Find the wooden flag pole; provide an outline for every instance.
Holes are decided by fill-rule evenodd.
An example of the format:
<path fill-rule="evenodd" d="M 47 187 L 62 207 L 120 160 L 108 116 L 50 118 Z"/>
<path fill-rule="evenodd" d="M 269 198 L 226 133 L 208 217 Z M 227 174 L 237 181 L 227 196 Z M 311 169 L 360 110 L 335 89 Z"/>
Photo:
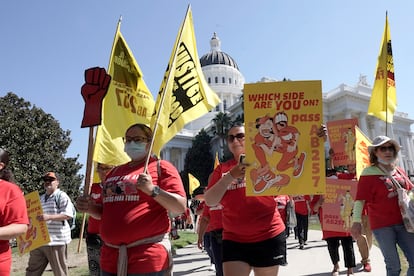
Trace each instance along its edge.
<path fill-rule="evenodd" d="M 90 191 L 91 175 L 93 157 L 94 139 L 94 127 L 90 127 L 89 130 L 88 152 L 86 168 L 85 179 L 85 183 L 83 192 L 83 196 L 88 196 Z M 80 253 L 82 240 L 83 240 L 83 234 L 85 226 L 86 217 L 86 213 L 84 213 L 81 227 L 80 232 L 79 240 L 77 250 L 78 253 Z"/>

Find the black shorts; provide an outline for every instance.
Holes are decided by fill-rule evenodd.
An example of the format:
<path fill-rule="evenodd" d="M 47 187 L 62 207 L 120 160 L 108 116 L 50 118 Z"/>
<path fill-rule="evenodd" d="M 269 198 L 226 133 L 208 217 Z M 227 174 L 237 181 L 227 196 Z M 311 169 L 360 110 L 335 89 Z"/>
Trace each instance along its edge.
<path fill-rule="evenodd" d="M 284 231 L 282 233 L 270 239 L 263 241 L 251 243 L 241 243 L 228 240 L 223 240 L 223 262 L 234 261 L 241 261 L 247 263 L 253 267 L 266 267 L 284 264 L 286 255 L 286 235 Z"/>

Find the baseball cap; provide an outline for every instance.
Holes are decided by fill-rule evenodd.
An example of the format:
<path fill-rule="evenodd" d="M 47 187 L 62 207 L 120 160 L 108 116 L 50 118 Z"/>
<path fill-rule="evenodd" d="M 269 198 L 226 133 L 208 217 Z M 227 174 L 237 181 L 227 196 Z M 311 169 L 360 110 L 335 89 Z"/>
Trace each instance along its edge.
<path fill-rule="evenodd" d="M 46 174 L 42 176 L 42 179 L 45 180 L 53 179 L 54 180 L 58 180 L 58 177 L 56 173 L 54 172 L 47 172 Z"/>

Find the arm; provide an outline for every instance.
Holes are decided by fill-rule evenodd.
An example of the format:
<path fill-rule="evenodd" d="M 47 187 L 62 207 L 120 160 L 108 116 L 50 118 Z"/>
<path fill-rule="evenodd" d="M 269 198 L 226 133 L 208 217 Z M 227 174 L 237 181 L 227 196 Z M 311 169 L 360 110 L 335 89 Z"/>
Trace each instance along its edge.
<path fill-rule="evenodd" d="M 170 212 L 174 214 L 183 214 L 186 210 L 186 198 L 176 193 L 169 192 L 160 188 L 159 190 L 159 194 L 152 198 Z M 136 186 L 140 190 L 146 194 L 150 196 L 153 194 L 154 189 L 156 185 L 153 184 L 151 174 L 141 173 L 138 178 Z"/>
<path fill-rule="evenodd" d="M 21 224 L 13 223 L 8 225 L 0 227 L 0 240 L 8 240 L 20 235 L 24 234 L 27 230 L 28 226 L 27 224 Z"/>
<path fill-rule="evenodd" d="M 40 221 L 63 221 L 68 219 L 72 217 L 64 214 L 44 214 L 46 213 L 39 215 L 38 214 L 37 219 Z"/>
<path fill-rule="evenodd" d="M 100 219 L 101 218 L 102 210 L 102 205 L 100 204 L 95 203 L 90 197 L 91 196 L 79 196 L 76 202 L 76 207 L 79 211 L 84 213 L 88 213 L 93 217 L 96 219 Z"/>
<path fill-rule="evenodd" d="M 234 180 L 240 178 L 244 178 L 245 174 L 245 168 L 250 164 L 241 164 L 239 163 L 232 168 L 229 172 L 222 177 L 212 186 L 205 192 L 205 201 L 208 206 L 215 206 L 219 204 L 225 194 L 227 190 L 228 186 L 230 186 Z"/>
<path fill-rule="evenodd" d="M 363 208 L 365 201 L 363 200 L 356 200 L 354 204 L 353 213 L 353 217 L 352 215 L 353 221 L 353 223 L 351 229 L 351 235 L 356 239 L 360 237 L 362 233 L 361 217 Z"/>
<path fill-rule="evenodd" d="M 198 233 L 198 243 L 197 241 L 198 247 L 199 249 L 203 249 L 203 238 L 207 228 L 209 222 L 209 218 L 205 216 L 202 216 L 202 217 L 199 224 Z"/>

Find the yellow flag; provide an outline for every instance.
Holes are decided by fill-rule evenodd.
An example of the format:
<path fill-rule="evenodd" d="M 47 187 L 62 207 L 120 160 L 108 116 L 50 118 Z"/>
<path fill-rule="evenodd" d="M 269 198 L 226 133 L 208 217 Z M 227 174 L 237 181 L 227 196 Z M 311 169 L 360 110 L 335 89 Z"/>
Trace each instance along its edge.
<path fill-rule="evenodd" d="M 189 193 L 190 195 L 193 194 L 194 190 L 200 186 L 200 184 L 199 180 L 190 173 L 188 173 L 189 179 Z"/>
<path fill-rule="evenodd" d="M 355 130 L 356 142 L 355 146 L 356 160 L 356 169 L 357 179 L 359 179 L 360 173 L 361 175 L 362 170 L 370 165 L 368 149 L 368 147 L 372 144 L 369 138 L 362 132 L 358 126 L 355 126 Z"/>
<path fill-rule="evenodd" d="M 151 123 L 151 127 L 155 132 L 155 136 L 153 148 L 152 152 L 159 156 L 162 147 L 170 140 L 188 123 L 198 118 L 212 110 L 220 101 L 218 96 L 208 85 L 203 75 L 197 51 L 191 9 L 189 6 L 184 20 L 179 31 L 158 95 Z"/>
<path fill-rule="evenodd" d="M 367 113 L 389 123 L 393 123 L 393 116 L 397 105 L 396 92 L 394 73 L 394 67 L 391 43 L 391 38 L 387 14 L 386 19 L 385 28 L 382 40 L 382 45 L 378 59 L 374 85 L 373 88 L 370 102 Z"/>
<path fill-rule="evenodd" d="M 216 151 L 214 166 L 214 170 L 220 163 L 218 156 L 218 153 Z"/>
<path fill-rule="evenodd" d="M 133 124 L 138 123 L 143 123 L 149 125 L 154 105 L 153 97 L 146 85 L 143 79 L 143 75 L 140 68 L 120 31 L 120 21 L 117 28 L 111 53 L 108 71 L 112 78 L 107 94 L 103 100 L 102 117 L 102 125 L 98 126 L 95 140 L 93 160 L 100 163 L 111 165 L 118 165 L 126 162 L 130 160 L 124 151 L 124 144 L 122 139 L 127 128 Z"/>

